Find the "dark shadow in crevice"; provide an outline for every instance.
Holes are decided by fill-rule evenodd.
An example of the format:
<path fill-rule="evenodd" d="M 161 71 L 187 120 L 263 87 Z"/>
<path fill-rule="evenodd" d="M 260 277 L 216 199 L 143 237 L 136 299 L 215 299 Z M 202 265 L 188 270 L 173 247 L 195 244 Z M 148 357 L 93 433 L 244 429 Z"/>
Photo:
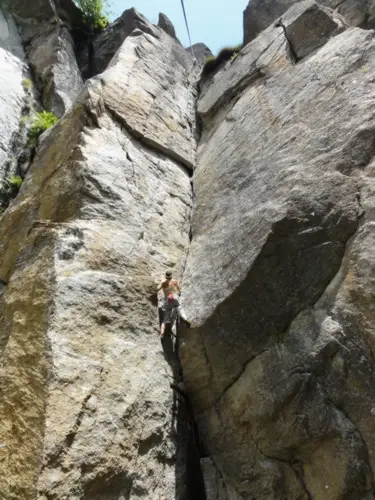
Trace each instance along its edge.
<path fill-rule="evenodd" d="M 166 334 L 162 343 L 163 347 L 164 357 L 171 367 L 173 375 L 173 381 L 170 385 L 173 392 L 173 400 L 171 430 L 171 437 L 174 439 L 176 446 L 175 479 L 175 500 L 206 500 L 206 496 L 200 462 L 202 456 L 198 430 L 194 420 L 192 406 L 184 388 L 182 371 L 180 363 L 178 333 L 181 326 L 177 323 L 176 330 L 176 336 L 174 336 L 170 328 L 166 330 Z M 159 309 L 159 318 L 161 323 L 162 317 L 162 311 Z"/>

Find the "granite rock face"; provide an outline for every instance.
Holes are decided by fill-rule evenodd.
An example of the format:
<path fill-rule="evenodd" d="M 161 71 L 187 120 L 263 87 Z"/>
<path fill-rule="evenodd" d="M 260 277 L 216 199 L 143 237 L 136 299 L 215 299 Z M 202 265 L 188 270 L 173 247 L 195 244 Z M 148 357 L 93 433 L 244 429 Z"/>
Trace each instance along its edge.
<path fill-rule="evenodd" d="M 21 40 L 16 27 L 11 16 L 4 11 L 0 10 L 0 65 L 2 69 L 0 77 L 0 106 L 1 110 L 0 117 L 0 179 L 5 168 L 6 163 L 11 152 L 13 139 L 19 128 L 19 123 L 23 107 L 26 94 L 22 84 L 23 79 L 26 77 L 28 69 L 26 62 Z"/>
<path fill-rule="evenodd" d="M 126 39 L 133 31 L 137 29 L 144 32 L 153 33 L 153 27 L 144 16 L 135 9 L 132 8 L 127 10 L 116 20 L 100 33 L 95 36 L 92 42 L 92 53 L 89 57 L 88 53 L 83 54 L 83 62 L 81 68 L 83 74 L 87 77 L 91 77 L 104 71 L 108 66 L 111 60 Z"/>
<path fill-rule="evenodd" d="M 32 89 L 27 86 L 32 85 L 30 72 L 26 60 L 21 40 L 18 33 L 17 28 L 10 14 L 4 10 L 0 10 L 0 65 L 1 69 L 0 82 L 0 203 L 0 216 L 8 205 L 16 188 L 10 184 L 12 178 L 28 168 L 29 164 L 29 152 L 25 146 L 27 142 L 27 132 L 23 122 L 23 118 L 35 101 Z"/>
<path fill-rule="evenodd" d="M 338 35 L 335 26 L 319 50 L 319 29 L 305 31 L 306 44 L 301 31 L 295 30 L 299 47 L 305 47 L 296 65 L 284 30 L 316 15 L 316 25 L 331 26 L 319 9 L 306 2 L 286 13 L 284 26 L 270 27 L 240 52 L 237 58 L 203 86 L 197 109 L 204 123 L 194 180 L 196 198 L 192 224 L 192 238 L 183 284 L 187 316 L 192 319 L 194 328 L 184 333 L 180 352 L 185 379 L 205 449 L 217 471 L 216 477 L 209 463 L 206 484 L 219 484 L 223 479 L 228 500 L 253 499 L 372 499 L 374 494 L 375 419 L 374 338 L 372 297 L 374 204 L 373 173 L 375 115 L 374 110 L 375 40 L 372 32 L 353 27 Z M 224 494 L 217 488 L 213 498 Z"/>
<path fill-rule="evenodd" d="M 83 40 L 90 54 L 81 53 L 80 68 L 91 79 L 82 87 L 73 45 L 81 17 L 71 0 L 25 2 L 14 0 L 11 13 L 0 10 L 0 112 L 0 182 L 10 173 L 22 120 L 38 87 L 42 104 L 63 117 L 41 137 L 19 193 L 0 217 L 0 495 L 9 500 L 374 500 L 375 442 L 374 298 L 375 294 L 375 33 L 355 26 L 341 10 L 350 3 L 329 6 L 309 0 L 289 5 L 262 4 L 265 13 L 259 35 L 209 77 L 196 84 L 208 49 L 203 43 L 194 45 L 195 62 L 165 26 L 154 26 L 132 8 L 100 34 Z M 159 342 L 156 285 L 168 267 L 183 280 L 183 304 L 193 328 L 179 328 L 179 344 Z M 30 88 L 29 61 L 37 76 Z M 370 22 L 371 4 L 366 4 L 366 27 Z"/>
<path fill-rule="evenodd" d="M 17 0 L 10 4 L 10 9 L 17 23 L 26 47 L 26 52 L 29 63 L 35 73 L 36 83 L 41 92 L 41 98 L 44 108 L 61 117 L 70 106 L 77 96 L 83 85 L 81 74 L 76 60 L 74 43 L 70 33 L 72 26 L 81 22 L 80 13 L 71 0 L 62 0 L 58 2 L 43 0 L 32 2 L 24 0 Z"/>
<path fill-rule="evenodd" d="M 157 27 L 148 25 L 149 32 L 137 30 L 124 43 L 113 58 L 107 70 L 99 79 L 105 89 L 105 105 L 121 120 L 129 130 L 144 143 L 159 150 L 192 169 L 195 162 L 195 105 L 197 94 L 195 70 L 190 56 L 181 45 Z M 164 54 L 160 49 L 161 44 L 165 50 Z M 173 67 L 169 64 L 173 60 Z"/>
<path fill-rule="evenodd" d="M 169 103 L 170 127 L 174 116 L 194 122 L 194 85 L 181 92 L 189 77 L 188 55 L 170 48 L 172 38 L 156 29 L 155 36 L 140 33 L 128 39 L 106 73 L 87 83 L 76 102 L 53 129 L 43 136 L 34 161 L 17 198 L 0 219 L 0 274 L 4 284 L 0 298 L 0 437 L 0 491 L 5 497 L 25 500 L 139 498 L 150 500 L 186 499 L 178 488 L 176 419 L 170 382 L 176 372 L 175 359 L 164 358 L 158 335 L 155 286 L 167 267 L 175 268 L 177 277 L 187 252 L 191 203 L 190 179 L 186 167 L 174 158 L 194 158 L 195 148 L 193 133 L 169 145 L 168 133 L 159 129 L 157 138 L 153 135 L 159 106 L 151 106 L 142 124 L 143 135 L 154 139 L 144 142 L 139 133 L 132 134 L 140 125 L 123 113 L 122 104 L 142 114 L 145 108 L 144 72 L 128 64 L 133 59 L 142 67 L 140 56 L 148 47 L 164 56 L 165 72 L 155 74 L 154 87 L 146 89 L 159 95 L 157 78 L 166 79 L 161 92 L 164 101 Z M 112 93 L 119 91 L 117 77 L 123 75 L 121 84 L 133 89 L 128 99 L 114 101 Z"/>
<path fill-rule="evenodd" d="M 299 2 L 295 0 L 251 0 L 246 8 L 244 12 L 244 44 L 248 43 L 255 38 L 262 31 L 267 28 L 282 15 L 293 5 Z M 375 9 L 375 4 L 373 1 L 365 2 L 361 0 L 319 0 L 318 3 L 323 6 L 328 8 L 340 17 L 344 19 L 349 26 L 359 26 L 369 29 L 374 29 Z"/>

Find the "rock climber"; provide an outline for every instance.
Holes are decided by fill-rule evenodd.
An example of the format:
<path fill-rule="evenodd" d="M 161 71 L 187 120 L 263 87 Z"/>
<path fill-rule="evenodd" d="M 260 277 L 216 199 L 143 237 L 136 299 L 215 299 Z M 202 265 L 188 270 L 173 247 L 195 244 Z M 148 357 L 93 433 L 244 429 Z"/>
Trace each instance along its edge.
<path fill-rule="evenodd" d="M 168 270 L 165 275 L 165 280 L 160 283 L 157 289 L 158 293 L 161 289 L 164 294 L 162 307 L 163 315 L 160 333 L 161 340 L 164 338 L 165 330 L 167 324 L 170 324 L 172 328 L 178 316 L 182 319 L 187 327 L 190 328 L 191 324 L 187 319 L 180 303 L 180 298 L 179 298 L 181 291 L 180 285 L 178 281 L 173 279 L 172 271 Z"/>

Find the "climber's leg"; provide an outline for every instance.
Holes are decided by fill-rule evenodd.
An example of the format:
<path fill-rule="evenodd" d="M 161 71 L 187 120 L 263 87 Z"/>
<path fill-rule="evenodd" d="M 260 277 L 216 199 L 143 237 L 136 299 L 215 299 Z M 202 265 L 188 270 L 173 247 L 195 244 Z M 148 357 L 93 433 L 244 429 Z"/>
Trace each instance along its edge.
<path fill-rule="evenodd" d="M 173 308 L 168 307 L 164 307 L 163 314 L 163 318 L 160 331 L 160 338 L 163 339 L 167 325 L 171 327 L 172 328 L 173 323 L 175 320 L 176 316 L 175 309 Z"/>

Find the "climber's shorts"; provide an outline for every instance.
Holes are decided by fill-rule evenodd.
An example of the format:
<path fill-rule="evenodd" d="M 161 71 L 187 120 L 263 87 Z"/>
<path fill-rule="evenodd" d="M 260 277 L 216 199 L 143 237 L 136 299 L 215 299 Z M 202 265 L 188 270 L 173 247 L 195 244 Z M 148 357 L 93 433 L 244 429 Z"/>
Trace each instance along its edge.
<path fill-rule="evenodd" d="M 176 299 L 170 303 L 166 297 L 162 308 L 163 314 L 163 318 L 162 323 L 168 324 L 173 323 L 177 320 L 179 301 Z"/>
<path fill-rule="evenodd" d="M 176 307 L 172 308 L 167 308 L 163 309 L 163 321 L 161 321 L 165 324 L 173 324 L 176 320 L 177 318 L 178 308 Z"/>

